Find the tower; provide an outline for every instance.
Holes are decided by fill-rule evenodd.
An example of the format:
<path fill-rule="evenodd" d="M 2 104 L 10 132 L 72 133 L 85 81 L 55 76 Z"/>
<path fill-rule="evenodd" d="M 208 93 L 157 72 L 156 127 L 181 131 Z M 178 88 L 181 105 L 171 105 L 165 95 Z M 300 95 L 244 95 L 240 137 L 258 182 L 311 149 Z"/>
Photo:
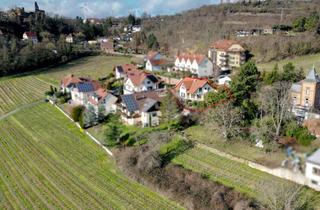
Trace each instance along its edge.
<path fill-rule="evenodd" d="M 39 11 L 40 10 L 38 5 L 36 0 L 35 3 L 35 11 Z"/>

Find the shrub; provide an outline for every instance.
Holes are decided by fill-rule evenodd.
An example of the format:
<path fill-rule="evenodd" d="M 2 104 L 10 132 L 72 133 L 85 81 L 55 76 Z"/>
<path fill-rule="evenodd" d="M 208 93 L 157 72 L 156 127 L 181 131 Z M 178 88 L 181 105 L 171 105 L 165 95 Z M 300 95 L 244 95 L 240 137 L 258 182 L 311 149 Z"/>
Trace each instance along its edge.
<path fill-rule="evenodd" d="M 164 162 L 168 162 L 172 159 L 178 155 L 182 153 L 188 149 L 192 146 L 191 142 L 188 142 L 185 140 L 180 136 L 175 136 L 171 141 L 161 146 L 159 150 L 159 153 L 163 161 Z"/>
<path fill-rule="evenodd" d="M 309 146 L 312 142 L 313 141 L 317 138 L 311 134 L 310 133 L 307 128 L 300 128 L 297 132 L 296 136 L 297 138 L 298 143 L 303 146 Z"/>
<path fill-rule="evenodd" d="M 84 110 L 84 107 L 82 106 L 77 106 L 73 108 L 71 112 L 71 117 L 75 122 L 79 122 L 80 117 L 81 117 Z"/>

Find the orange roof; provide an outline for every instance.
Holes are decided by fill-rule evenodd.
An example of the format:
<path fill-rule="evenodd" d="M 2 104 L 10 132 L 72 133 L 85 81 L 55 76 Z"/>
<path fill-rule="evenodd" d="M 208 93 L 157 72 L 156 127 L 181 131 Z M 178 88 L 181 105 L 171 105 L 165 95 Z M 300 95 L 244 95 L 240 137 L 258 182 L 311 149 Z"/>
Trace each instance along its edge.
<path fill-rule="evenodd" d="M 176 85 L 175 89 L 178 91 L 182 85 L 187 89 L 187 93 L 193 94 L 200 88 L 201 88 L 207 84 L 209 84 L 208 81 L 209 81 L 208 79 L 192 78 L 188 77 L 183 79 Z"/>
<path fill-rule="evenodd" d="M 148 51 L 147 58 L 150 60 L 154 59 L 154 57 L 158 54 L 160 53 L 155 51 L 150 51 L 149 53 Z"/>
<path fill-rule="evenodd" d="M 150 60 L 150 61 L 153 66 L 157 66 L 164 65 L 168 62 L 164 59 L 160 59 L 162 60 Z"/>
<path fill-rule="evenodd" d="M 90 100 L 88 101 L 94 105 L 96 105 L 102 100 L 109 94 L 106 89 L 102 88 L 99 88 L 99 89 L 95 91 L 96 96 L 98 99 L 98 101 L 97 101 L 92 98 L 88 99 Z"/>
<path fill-rule="evenodd" d="M 220 40 L 216 42 L 212 45 L 213 48 L 223 50 L 228 51 L 231 46 L 235 44 L 240 44 L 237 41 L 233 40 L 221 39 L 223 40 Z"/>
<path fill-rule="evenodd" d="M 72 74 L 69 75 L 63 78 L 62 82 L 61 80 L 63 86 L 66 87 L 70 85 L 71 84 L 76 84 L 82 82 L 82 80 L 81 79 L 77 77 Z"/>
<path fill-rule="evenodd" d="M 199 54 L 183 54 L 177 57 L 180 61 L 183 59 L 186 61 L 186 60 L 190 59 L 190 60 L 192 63 L 195 59 L 198 64 L 202 62 L 206 57 L 205 55 Z"/>
<path fill-rule="evenodd" d="M 142 71 L 132 71 L 128 73 L 128 79 L 130 79 L 134 86 L 138 86 L 142 84 L 143 81 L 147 78 L 149 78 L 152 82 L 157 83 L 161 82 L 159 81 L 161 80 L 152 74 L 147 73 Z"/>
<path fill-rule="evenodd" d="M 125 64 L 119 67 L 123 68 L 122 69 L 124 73 L 127 73 L 131 71 L 138 71 L 137 67 L 133 64 Z"/>

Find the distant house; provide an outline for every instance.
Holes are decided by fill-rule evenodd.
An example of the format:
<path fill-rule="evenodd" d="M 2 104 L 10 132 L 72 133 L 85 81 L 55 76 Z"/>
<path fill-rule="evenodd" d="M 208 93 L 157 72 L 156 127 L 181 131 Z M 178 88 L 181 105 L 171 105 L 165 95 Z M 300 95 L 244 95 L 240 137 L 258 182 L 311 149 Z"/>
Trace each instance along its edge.
<path fill-rule="evenodd" d="M 315 68 L 313 67 L 309 72 L 306 78 L 298 83 L 294 83 L 291 88 L 291 95 L 292 99 L 293 111 L 297 116 L 301 114 L 303 118 L 304 116 L 304 112 L 309 110 L 313 108 L 318 109 L 320 108 L 320 78 L 317 73 Z"/>
<path fill-rule="evenodd" d="M 132 25 L 132 32 L 135 33 L 140 32 L 142 29 L 142 27 L 138 25 L 134 25 L 133 27 Z"/>
<path fill-rule="evenodd" d="M 232 80 L 229 76 L 226 75 L 222 75 L 218 77 L 217 81 L 219 85 L 225 85 L 229 86 Z"/>
<path fill-rule="evenodd" d="M 181 71 L 188 71 L 190 72 L 198 77 L 209 77 L 213 76 L 213 65 L 211 61 L 205 56 L 204 55 L 190 54 L 183 54 L 178 56 L 177 55 L 175 62 L 175 68 Z"/>
<path fill-rule="evenodd" d="M 25 32 L 23 35 L 23 40 L 27 40 L 31 41 L 35 44 L 39 43 L 38 42 L 38 39 L 36 33 L 34 32 Z"/>
<path fill-rule="evenodd" d="M 69 43 L 73 43 L 74 42 L 73 37 L 72 33 L 71 35 L 70 33 L 67 37 L 66 35 L 66 42 Z"/>
<path fill-rule="evenodd" d="M 209 80 L 208 79 L 190 78 L 189 77 L 183 79 L 176 85 L 175 90 L 178 97 L 185 101 L 189 100 L 194 101 L 203 101 L 204 99 L 205 94 L 209 92 L 214 91 L 213 87 L 209 84 Z"/>
<path fill-rule="evenodd" d="M 159 71 L 163 69 L 163 66 L 167 64 L 167 62 L 159 52 L 154 52 L 152 51 L 151 53 L 150 51 L 146 57 L 146 70 L 151 71 Z"/>
<path fill-rule="evenodd" d="M 123 64 L 125 65 L 117 66 L 115 68 L 115 75 L 116 79 L 125 79 L 127 78 L 127 74 L 132 71 L 139 71 L 135 65 L 133 64 Z"/>
<path fill-rule="evenodd" d="M 164 89 L 164 85 L 163 81 L 156 76 L 152 74 L 146 73 L 142 71 L 130 71 L 127 75 L 127 77 L 124 84 L 124 94 L 130 94 L 138 92 L 149 91 L 155 90 Z"/>
<path fill-rule="evenodd" d="M 316 152 L 309 157 L 307 158 L 306 165 L 306 170 L 305 174 L 308 180 L 310 180 L 311 184 L 320 189 L 320 150 L 319 148 Z"/>
<path fill-rule="evenodd" d="M 161 100 L 159 96 L 156 92 L 152 91 L 146 91 L 148 92 L 143 92 L 126 95 L 121 96 L 121 102 L 119 105 L 119 109 L 121 113 L 121 117 L 122 121 L 129 125 L 141 125 L 142 127 L 155 126 L 159 125 L 159 117 L 161 116 L 160 107 Z"/>
<path fill-rule="evenodd" d="M 94 111 L 97 116 L 98 116 L 100 112 L 102 114 L 105 116 L 109 114 L 110 113 L 114 113 L 116 110 L 116 103 L 118 99 L 118 98 L 107 92 L 107 90 L 103 88 L 99 88 L 99 89 L 94 92 L 94 93 L 90 95 L 88 99 L 88 104 L 87 102 L 86 107 L 90 107 L 89 106 L 93 107 Z"/>
<path fill-rule="evenodd" d="M 103 43 L 108 42 L 108 38 L 104 37 L 100 37 L 98 38 L 97 39 L 98 43 Z"/>
<path fill-rule="evenodd" d="M 212 45 L 208 52 L 208 57 L 210 58 L 214 65 L 220 69 L 220 71 L 227 71 L 225 72 L 232 70 L 232 68 L 238 68 L 243 64 L 244 64 L 246 60 L 245 51 L 244 47 L 240 45 L 237 41 L 223 39 L 225 40 L 220 40 L 212 44 Z"/>
<path fill-rule="evenodd" d="M 273 28 L 274 27 L 269 26 L 265 26 L 263 29 L 263 32 L 261 32 L 265 35 L 273 35 L 275 31 Z"/>
<path fill-rule="evenodd" d="M 102 42 L 100 45 L 101 51 L 103 51 L 105 53 L 110 54 L 108 53 L 113 53 L 115 52 L 114 47 L 114 43 L 113 41 L 109 41 L 107 42 Z"/>
<path fill-rule="evenodd" d="M 98 43 L 98 41 L 96 40 L 89 40 L 88 43 L 90 45 L 97 45 Z"/>
<path fill-rule="evenodd" d="M 98 81 L 86 81 L 88 82 L 83 82 L 76 84 L 74 88 L 71 91 L 71 96 L 73 105 L 74 104 L 82 105 L 86 105 L 91 95 L 93 95 L 99 88 L 100 90 L 100 85 Z"/>

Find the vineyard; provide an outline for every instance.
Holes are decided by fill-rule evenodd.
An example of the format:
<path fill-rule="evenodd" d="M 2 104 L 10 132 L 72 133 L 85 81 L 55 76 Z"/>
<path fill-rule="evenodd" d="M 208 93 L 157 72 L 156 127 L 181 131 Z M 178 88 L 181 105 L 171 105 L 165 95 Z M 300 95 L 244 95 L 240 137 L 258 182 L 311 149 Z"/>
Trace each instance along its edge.
<path fill-rule="evenodd" d="M 47 104 L 41 104 L 29 109 L 24 110 L 11 116 L 0 122 L 0 209 L 179 209 L 178 205 L 149 190 L 141 185 L 127 179 L 116 168 L 114 163 L 97 145 L 92 142 L 72 123 L 56 109 Z"/>
<path fill-rule="evenodd" d="M 22 77 L 9 79 L 0 81 L 0 116 L 15 109 L 20 106 L 28 104 L 39 100 L 44 97 L 44 92 L 49 89 L 49 85 L 40 81 L 32 76 L 25 76 L 27 77 Z"/>
<path fill-rule="evenodd" d="M 204 149 L 196 147 L 177 157 L 173 161 L 174 163 L 182 165 L 187 168 L 196 172 L 203 174 L 208 177 L 212 180 L 220 183 L 226 186 L 234 188 L 236 191 L 244 193 L 249 196 L 254 198 L 263 203 L 266 198 L 265 193 L 267 188 L 275 188 L 278 186 L 282 186 L 291 187 L 295 184 L 252 168 L 244 164 L 239 163 L 217 155 Z M 311 194 L 314 192 L 310 190 L 305 192 L 315 197 L 316 195 Z M 320 201 L 320 195 L 318 195 L 318 201 Z"/>
<path fill-rule="evenodd" d="M 88 77 L 95 79 L 102 78 L 108 76 L 113 70 L 114 66 L 132 62 L 137 58 L 132 58 L 120 56 L 93 56 L 91 57 L 87 57 L 75 60 L 63 65 L 51 68 L 44 69 L 42 73 L 37 74 L 37 77 L 55 85 L 59 85 L 62 78 L 69 74 L 73 74 L 77 76 Z"/>

